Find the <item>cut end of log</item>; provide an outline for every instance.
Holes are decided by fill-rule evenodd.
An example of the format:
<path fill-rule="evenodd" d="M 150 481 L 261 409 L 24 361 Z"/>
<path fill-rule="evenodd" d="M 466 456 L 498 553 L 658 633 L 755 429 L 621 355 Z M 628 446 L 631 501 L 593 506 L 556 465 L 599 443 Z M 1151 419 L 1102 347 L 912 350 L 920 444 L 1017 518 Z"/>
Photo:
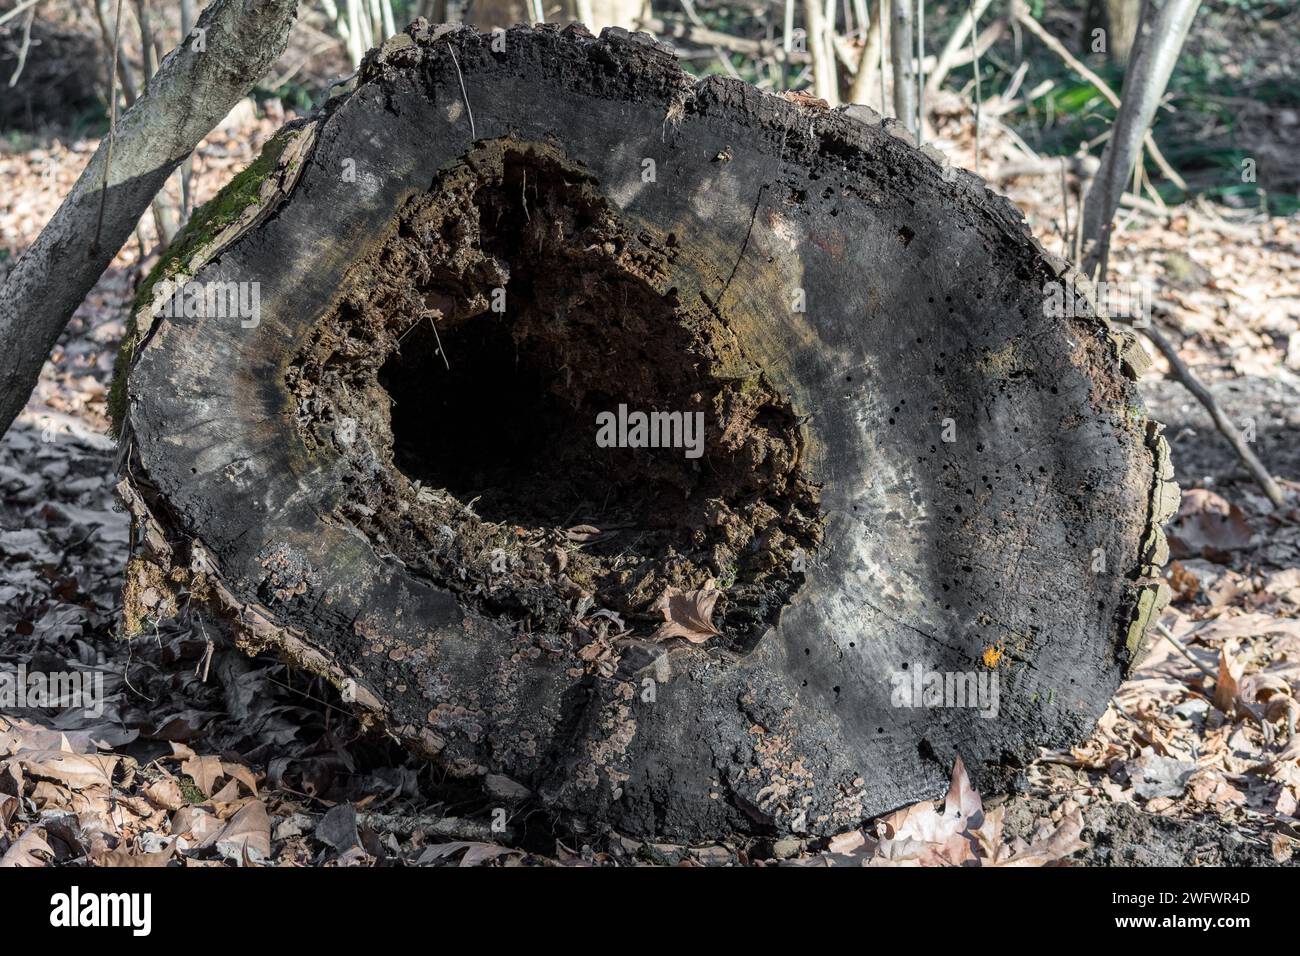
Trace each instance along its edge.
<path fill-rule="evenodd" d="M 125 482 L 141 545 L 130 613 L 137 622 L 182 606 L 222 617 L 247 649 L 273 649 L 338 686 L 349 703 L 460 778 L 515 780 L 537 804 L 587 824 L 690 840 L 744 832 L 830 834 L 942 790 L 956 757 L 992 786 L 1043 747 L 1078 742 L 1103 710 L 1158 609 L 1163 523 L 1176 499 L 1164 445 L 1132 387 L 1139 359 L 1075 291 L 1077 277 L 1045 254 L 1008 202 L 859 113 L 800 106 L 718 77 L 694 84 L 653 41 L 621 32 L 517 28 L 495 36 L 418 24 L 366 60 L 356 89 L 289 133 L 247 204 L 189 243 L 154 282 L 170 283 L 137 310 L 138 335 L 123 358 Z M 1077 306 L 1065 317 L 1044 310 L 1045 293 L 1062 285 Z M 158 582 L 186 590 L 188 602 L 167 602 Z"/>

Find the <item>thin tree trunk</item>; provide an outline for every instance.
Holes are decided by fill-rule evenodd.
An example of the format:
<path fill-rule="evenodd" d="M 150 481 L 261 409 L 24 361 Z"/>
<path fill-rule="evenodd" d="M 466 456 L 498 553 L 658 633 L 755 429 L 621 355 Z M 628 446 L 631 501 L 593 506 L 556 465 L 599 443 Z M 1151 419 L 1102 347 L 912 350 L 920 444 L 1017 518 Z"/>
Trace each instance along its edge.
<path fill-rule="evenodd" d="M 192 183 L 194 162 L 192 152 L 184 162 L 181 168 L 181 206 L 180 217 L 182 224 L 187 221 L 193 208 L 193 198 Z M 182 42 L 190 35 L 195 25 L 195 19 L 194 0 L 180 0 L 180 23 Z"/>
<path fill-rule="evenodd" d="M 149 12 L 145 0 L 135 0 L 135 11 L 141 39 L 141 46 L 143 85 L 146 90 L 157 68 L 157 60 L 154 45 L 154 37 Z"/>
<path fill-rule="evenodd" d="M 916 59 L 915 68 L 917 72 L 916 89 L 917 101 L 916 132 L 918 143 L 923 140 L 926 126 L 924 99 L 924 74 L 925 66 L 924 31 L 924 0 L 916 0 L 915 22 L 916 42 Z"/>
<path fill-rule="evenodd" d="M 1105 0 L 1106 38 L 1107 55 L 1116 63 L 1127 64 L 1129 60 L 1135 40 L 1143 6 L 1142 0 Z"/>
<path fill-rule="evenodd" d="M 155 48 L 155 37 L 146 0 L 135 0 L 134 7 L 141 40 L 143 89 L 147 92 L 153 80 L 160 58 Z M 153 199 L 151 205 L 158 246 L 161 251 L 170 245 L 178 229 L 180 217 L 173 201 L 164 188 L 160 189 Z"/>
<path fill-rule="evenodd" d="M 916 101 L 914 58 L 913 16 L 911 0 L 892 0 L 892 35 L 890 39 L 893 80 L 893 96 L 895 115 L 915 135 Z"/>
<path fill-rule="evenodd" d="M 1121 102 L 1112 131 L 1103 153 L 1100 169 L 1088 192 L 1085 203 L 1084 230 L 1085 252 L 1084 273 L 1090 275 L 1098 264 L 1105 268 L 1113 219 L 1128 180 L 1201 0 L 1147 0 L 1121 96 Z"/>
<path fill-rule="evenodd" d="M 116 40 L 113 30 L 110 25 L 114 19 L 113 12 L 109 7 L 107 0 L 96 0 L 94 9 L 97 22 L 104 44 L 110 64 L 114 61 L 113 52 Z M 126 105 L 130 107 L 137 97 L 135 81 L 124 58 L 118 58 L 116 71 Z M 108 84 L 111 91 L 113 70 L 110 65 Z"/>
<path fill-rule="evenodd" d="M 298 0 L 215 0 L 198 19 L 205 41 L 202 51 L 190 40 L 170 54 L 148 90 L 122 116 L 114 133 L 111 170 L 107 160 L 109 138 L 105 138 L 58 210 L 0 287 L 0 432 L 6 430 L 27 402 L 45 360 L 72 314 L 124 243 L 163 183 L 199 142 L 247 92 L 284 49 Z"/>
<path fill-rule="evenodd" d="M 354 69 L 358 68 L 365 51 L 362 35 L 360 7 L 360 0 L 347 0 L 346 7 L 347 46 L 350 60 Z M 344 21 L 340 20 L 340 26 Z"/>
<path fill-rule="evenodd" d="M 826 24 L 820 0 L 804 0 L 804 14 L 809 54 L 812 58 L 814 79 L 814 91 L 816 96 L 824 100 L 832 107 L 839 105 L 837 71 L 833 52 L 827 33 Z"/>
<path fill-rule="evenodd" d="M 879 12 L 869 16 L 869 26 L 867 30 L 861 55 L 851 89 L 849 100 L 854 103 L 866 104 L 873 98 L 879 77 L 878 70 L 881 41 L 881 25 Z M 883 114 L 884 108 L 883 101 L 880 105 Z"/>
<path fill-rule="evenodd" d="M 1091 84 L 1118 110 L 1121 98 L 1099 76 L 1076 57 L 1057 39 L 1048 32 L 1031 14 L 1025 0 L 1012 0 L 1011 7 L 1013 21 L 1023 26 L 1032 33 L 1080 76 Z M 1181 190 L 1187 191 L 1187 184 L 1160 152 L 1149 130 L 1144 135 L 1144 144 L 1162 174 Z"/>

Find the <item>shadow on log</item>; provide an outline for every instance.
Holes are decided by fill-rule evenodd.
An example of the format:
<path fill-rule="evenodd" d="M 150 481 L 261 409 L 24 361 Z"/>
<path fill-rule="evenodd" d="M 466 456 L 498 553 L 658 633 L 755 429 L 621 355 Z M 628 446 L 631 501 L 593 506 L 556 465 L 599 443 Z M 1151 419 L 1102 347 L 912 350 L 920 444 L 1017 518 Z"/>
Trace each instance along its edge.
<path fill-rule="evenodd" d="M 248 650 L 272 649 L 339 686 L 346 701 L 459 778 L 510 777 L 513 794 L 579 822 L 687 840 L 743 832 L 828 834 L 942 790 L 957 754 L 991 787 L 1037 752 L 1085 737 L 1132 660 L 1158 599 L 1164 521 L 1177 502 L 1164 444 L 1131 385 L 1144 357 L 1132 339 L 1093 315 L 1079 278 L 1037 246 L 1011 205 L 862 107 L 828 112 L 714 77 L 696 84 L 648 37 L 520 28 L 494 36 L 417 24 L 368 57 L 355 88 L 279 135 L 258 163 L 209 205 L 143 288 L 118 388 L 127 498 L 139 539 L 125 598 L 128 630 L 164 610 L 197 606 L 223 615 Z M 1043 301 L 1062 288 L 1070 308 L 1058 316 Z"/>

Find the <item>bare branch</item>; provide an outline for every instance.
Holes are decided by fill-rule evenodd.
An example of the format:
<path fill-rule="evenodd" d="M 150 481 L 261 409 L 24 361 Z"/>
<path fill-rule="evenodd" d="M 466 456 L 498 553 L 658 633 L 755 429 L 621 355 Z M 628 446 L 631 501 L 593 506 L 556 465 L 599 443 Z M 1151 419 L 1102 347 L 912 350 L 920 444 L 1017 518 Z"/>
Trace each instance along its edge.
<path fill-rule="evenodd" d="M 839 101 L 837 71 L 820 0 L 804 0 L 803 5 L 808 48 L 813 64 L 814 90 L 816 96 L 824 100 L 832 107 L 837 106 Z"/>
<path fill-rule="evenodd" d="M 1206 387 L 1192 374 L 1173 346 L 1153 324 L 1143 329 L 1147 336 L 1166 358 L 1174 375 L 1202 405 L 1209 413 L 1216 427 L 1227 440 L 1248 471 L 1276 509 L 1284 506 L 1284 500 L 1281 490 L 1266 468 L 1243 439 L 1241 434 Z"/>
<path fill-rule="evenodd" d="M 872 89 L 878 78 L 877 69 L 881 51 L 881 18 L 877 11 L 870 19 L 849 98 L 852 103 L 868 104 Z M 883 113 L 884 106 L 882 97 L 881 108 Z"/>

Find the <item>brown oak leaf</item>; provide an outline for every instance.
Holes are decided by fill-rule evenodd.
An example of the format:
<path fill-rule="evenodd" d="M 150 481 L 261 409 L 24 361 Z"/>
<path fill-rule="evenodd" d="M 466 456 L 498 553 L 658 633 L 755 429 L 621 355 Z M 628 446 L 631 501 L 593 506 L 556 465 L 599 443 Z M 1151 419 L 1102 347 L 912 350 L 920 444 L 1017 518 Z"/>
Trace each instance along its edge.
<path fill-rule="evenodd" d="M 721 633 L 711 622 L 714 606 L 721 592 L 709 584 L 704 589 L 686 591 L 669 586 L 654 607 L 664 615 L 664 621 L 651 638 L 656 641 L 663 641 L 675 637 L 680 637 L 698 645 Z"/>

